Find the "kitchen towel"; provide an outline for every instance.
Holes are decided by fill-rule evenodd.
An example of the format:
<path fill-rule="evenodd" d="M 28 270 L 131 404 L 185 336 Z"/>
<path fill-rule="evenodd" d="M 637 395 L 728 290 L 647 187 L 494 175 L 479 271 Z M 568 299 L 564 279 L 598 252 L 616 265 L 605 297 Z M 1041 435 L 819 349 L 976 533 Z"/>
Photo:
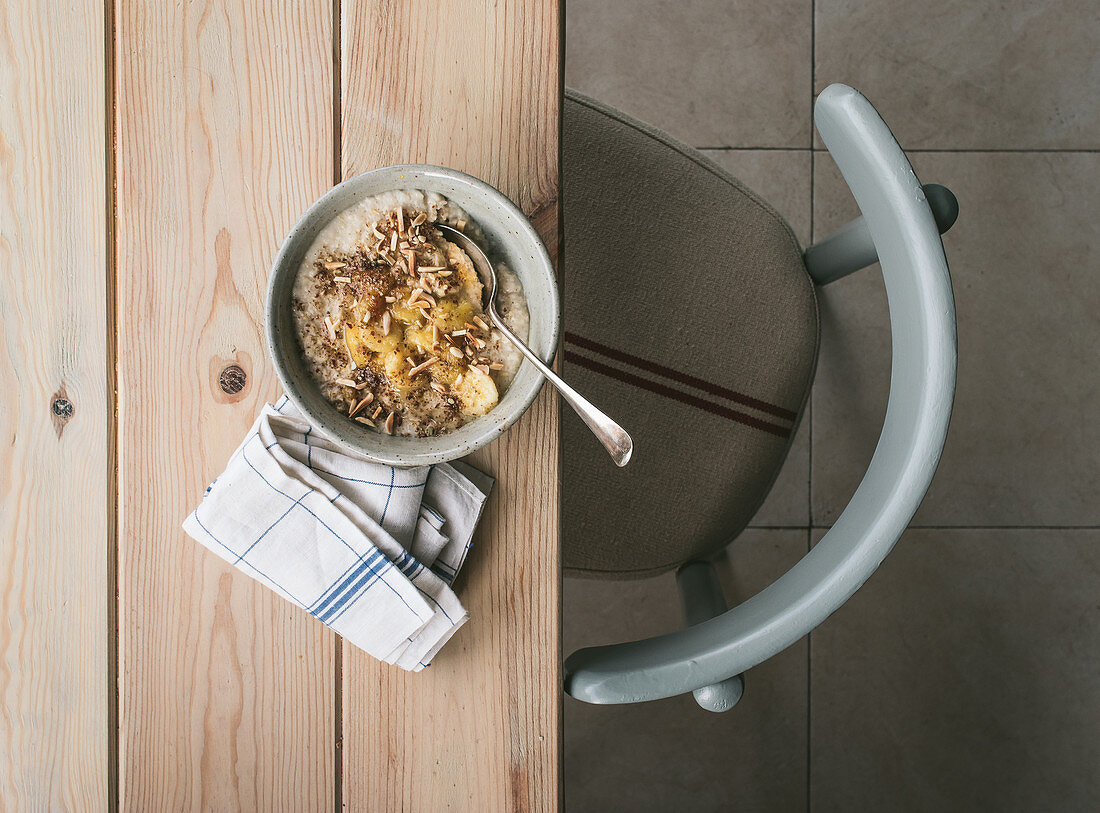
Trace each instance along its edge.
<path fill-rule="evenodd" d="M 383 661 L 411 671 L 420 671 L 469 617 L 450 586 L 464 561 L 493 480 L 462 462 L 398 469 L 349 454 L 321 436 L 284 396 L 275 406 L 267 404 L 221 474 L 207 489 L 201 504 L 184 520 L 183 530 L 206 547 L 327 624 L 349 642 Z"/>

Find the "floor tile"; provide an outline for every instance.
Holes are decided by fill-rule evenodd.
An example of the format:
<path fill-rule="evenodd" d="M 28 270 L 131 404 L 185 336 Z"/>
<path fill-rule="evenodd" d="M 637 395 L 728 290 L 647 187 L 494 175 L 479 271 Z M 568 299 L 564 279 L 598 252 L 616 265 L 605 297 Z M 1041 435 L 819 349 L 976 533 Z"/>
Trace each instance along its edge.
<path fill-rule="evenodd" d="M 808 526 L 809 522 L 810 410 L 808 406 L 793 440 L 787 457 L 772 487 L 760 508 L 752 518 L 748 527 Z"/>
<path fill-rule="evenodd" d="M 810 239 L 812 179 L 809 150 L 703 150 L 706 155 L 758 193 L 786 219 L 803 245 L 808 244 Z M 809 476 L 809 424 L 807 412 L 799 427 L 784 465 L 766 500 L 752 520 L 751 526 L 788 526 L 808 524 Z"/>
<path fill-rule="evenodd" d="M 1100 531 L 925 530 L 908 532 L 880 569 L 851 600 L 811 635 L 811 806 L 815 813 L 860 810 L 924 811 L 1079 811 L 1100 809 L 1100 648 Z"/>
<path fill-rule="evenodd" d="M 651 703 L 617 706 L 593 706 L 565 698 L 565 795 L 567 811 L 703 811 L 736 808 L 740 810 L 802 810 L 806 803 L 806 720 L 807 656 L 805 640 L 746 674 L 746 695 L 732 711 L 719 715 L 698 708 L 690 695 Z M 627 640 L 679 629 L 682 623 L 674 579 L 672 575 L 632 583 L 566 579 L 564 598 L 564 646 L 567 654 L 583 646 Z M 743 599 L 765 587 L 803 555 L 807 542 L 806 531 L 748 530 L 731 546 L 726 591 Z"/>
<path fill-rule="evenodd" d="M 921 153 L 912 157 L 918 177 L 952 187 L 960 200 L 961 218 L 944 239 L 955 291 L 959 342 L 958 388 L 948 442 L 936 477 L 914 523 L 942 526 L 1100 526 L 1100 468 L 1095 451 L 1100 447 L 1100 423 L 1095 416 L 1100 397 L 1100 287 L 1095 280 L 1100 258 L 1100 223 L 1095 216 L 1096 189 L 1100 187 L 1100 154 Z M 889 327 L 884 289 L 876 266 L 821 290 L 822 346 L 814 393 L 812 512 L 814 524 L 831 525 L 848 500 L 869 462 L 884 414 L 889 374 Z M 831 160 L 822 155 L 815 161 L 815 234 L 823 235 L 858 213 Z"/>
<path fill-rule="evenodd" d="M 807 245 L 810 239 L 812 174 L 810 150 L 766 150 L 735 149 L 731 150 L 702 150 L 703 154 L 725 169 L 762 197 L 789 223 L 800 243 Z"/>
<path fill-rule="evenodd" d="M 847 83 L 862 91 L 876 105 L 904 147 L 911 149 L 1017 149 L 1050 148 L 1089 149 L 1100 147 L 1100 106 L 1096 102 L 1096 90 L 1100 85 L 1100 61 L 1096 55 L 1100 32 L 1100 18 L 1094 0 L 1047 0 L 1043 2 L 985 0 L 963 3 L 945 0 L 916 3 L 899 0 L 815 0 L 815 93 L 834 81 Z"/>
<path fill-rule="evenodd" d="M 695 147 L 808 147 L 811 81 L 811 0 L 778 0 L 764 5 L 743 0 L 642 0 L 638 2 L 597 0 L 569 0 L 566 24 L 566 84 L 664 130 Z"/>

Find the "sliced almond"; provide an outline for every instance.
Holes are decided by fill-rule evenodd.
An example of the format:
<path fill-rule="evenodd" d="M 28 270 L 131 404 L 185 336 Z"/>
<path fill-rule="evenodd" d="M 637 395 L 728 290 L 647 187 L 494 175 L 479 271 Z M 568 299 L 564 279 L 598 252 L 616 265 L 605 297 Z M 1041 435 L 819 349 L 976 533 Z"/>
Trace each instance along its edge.
<path fill-rule="evenodd" d="M 488 365 L 490 370 L 500 370 L 504 368 L 504 364 L 500 362 L 493 362 Z"/>
<path fill-rule="evenodd" d="M 324 324 L 325 324 L 328 336 L 331 341 L 335 342 L 336 336 L 335 326 L 330 316 L 326 315 L 324 318 Z"/>
<path fill-rule="evenodd" d="M 385 240 L 385 235 L 376 226 L 372 226 L 372 233 L 375 238 L 380 242 Z"/>
<path fill-rule="evenodd" d="M 383 411 L 381 405 L 377 405 L 375 409 L 371 415 L 371 419 L 376 420 Z"/>
<path fill-rule="evenodd" d="M 339 261 L 329 261 L 323 263 L 323 267 L 328 270 L 333 270 L 342 268 L 346 267 L 346 263 Z"/>
<path fill-rule="evenodd" d="M 354 406 L 349 413 L 349 417 L 354 417 L 365 406 L 373 400 L 373 394 L 368 392 L 365 397 Z"/>
<path fill-rule="evenodd" d="M 403 208 L 399 206 L 396 213 L 397 216 L 398 232 L 405 232 L 404 221 Z"/>
<path fill-rule="evenodd" d="M 429 273 L 436 272 L 442 272 L 447 270 L 447 266 L 423 266 L 419 268 L 421 272 Z"/>
<path fill-rule="evenodd" d="M 473 320 L 481 329 L 485 331 L 489 331 L 490 329 L 489 325 L 479 316 L 474 316 Z"/>
<path fill-rule="evenodd" d="M 466 224 L 465 220 L 460 219 L 456 222 L 455 227 L 460 231 L 464 231 Z"/>
<path fill-rule="evenodd" d="M 414 288 L 408 299 L 408 305 L 413 306 L 424 292 L 420 288 Z"/>
<path fill-rule="evenodd" d="M 415 275 L 416 271 L 416 255 L 414 251 L 409 250 L 405 252 L 405 254 L 408 266 L 409 275 Z"/>
<path fill-rule="evenodd" d="M 396 230 L 391 232 L 390 247 L 390 251 L 394 253 L 397 249 L 398 239 L 398 234 Z"/>
<path fill-rule="evenodd" d="M 335 380 L 336 384 L 348 387 L 354 388 L 357 386 L 355 382 L 349 379 L 344 378 L 340 378 Z"/>
<path fill-rule="evenodd" d="M 376 424 L 368 418 L 361 416 L 355 416 L 354 420 L 369 427 L 376 428 Z"/>
<path fill-rule="evenodd" d="M 392 323 L 392 317 L 390 311 L 388 310 L 382 314 L 381 326 L 383 335 L 389 335 Z"/>
<path fill-rule="evenodd" d="M 432 336 L 433 346 L 439 344 L 441 339 L 440 333 L 439 329 L 437 325 L 433 324 L 432 327 Z"/>
<path fill-rule="evenodd" d="M 459 359 L 463 358 L 463 352 L 459 348 L 455 347 L 449 348 L 449 353 L 454 357 Z"/>
<path fill-rule="evenodd" d="M 411 307 L 418 308 L 424 310 L 429 310 L 433 304 L 423 299 L 418 299 L 417 301 L 410 303 Z"/>
<path fill-rule="evenodd" d="M 344 276 L 334 276 L 333 278 L 334 282 L 345 284 L 350 284 L 352 280 L 350 277 Z"/>
<path fill-rule="evenodd" d="M 468 333 L 467 329 L 461 329 L 450 332 L 450 336 L 455 337 L 459 337 L 464 336 Z"/>
<path fill-rule="evenodd" d="M 428 360 L 412 368 L 409 372 L 409 377 L 412 378 L 431 367 L 439 361 L 439 359 L 435 357 L 430 357 Z"/>
<path fill-rule="evenodd" d="M 484 374 L 487 375 L 489 374 L 489 367 L 483 364 L 474 365 L 476 369 L 477 369 Z"/>
<path fill-rule="evenodd" d="M 390 412 L 385 422 L 384 427 L 386 434 L 392 434 L 394 429 L 395 419 L 395 412 Z"/>

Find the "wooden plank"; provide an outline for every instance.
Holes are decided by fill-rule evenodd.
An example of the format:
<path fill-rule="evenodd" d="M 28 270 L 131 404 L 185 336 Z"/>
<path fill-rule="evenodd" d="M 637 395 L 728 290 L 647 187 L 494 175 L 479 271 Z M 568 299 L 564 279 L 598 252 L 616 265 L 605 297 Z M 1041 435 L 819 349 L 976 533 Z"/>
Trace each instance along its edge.
<path fill-rule="evenodd" d="M 547 388 L 523 419 L 501 439 L 471 460 L 499 478 L 472 552 L 456 587 L 472 618 L 424 672 L 413 675 L 379 664 L 347 645 L 343 649 L 343 802 L 354 810 L 546 810 L 561 807 L 561 730 L 559 505 L 557 401 Z M 557 248 L 561 12 L 555 0 L 503 0 L 499 2 L 344 0 L 342 7 L 342 154 L 344 176 L 392 163 L 431 162 L 467 171 L 502 189 L 531 216 L 553 254 Z"/>
<path fill-rule="evenodd" d="M 45 3 L 4 3 L 0 11 L 0 358 L 0 601 L 0 810 L 104 809 L 108 802 L 108 614 L 109 444 L 108 359 L 106 313 L 107 242 L 103 8 L 87 5 L 71 8 Z"/>
<path fill-rule="evenodd" d="M 153 3 L 119 0 L 116 11 L 119 454 L 120 721 L 121 807 L 132 810 L 332 809 L 335 783 L 335 638 L 317 622 L 187 538 L 179 527 L 277 387 L 261 336 L 265 283 L 277 247 L 302 210 L 329 187 L 332 179 L 332 0 L 257 5 L 237 0 L 206 3 Z M 242 392 L 227 395 L 219 385 L 220 372 L 234 363 L 248 376 Z"/>

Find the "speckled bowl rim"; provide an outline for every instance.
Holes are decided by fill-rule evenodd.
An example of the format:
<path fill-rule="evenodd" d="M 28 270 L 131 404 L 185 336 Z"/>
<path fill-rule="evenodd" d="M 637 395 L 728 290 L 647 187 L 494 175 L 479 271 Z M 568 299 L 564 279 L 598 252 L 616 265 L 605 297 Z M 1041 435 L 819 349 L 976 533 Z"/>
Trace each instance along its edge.
<path fill-rule="evenodd" d="M 507 233 L 531 255 L 528 262 L 510 254 L 505 244 L 489 245 L 494 260 L 504 261 L 518 275 L 526 296 L 529 286 L 536 281 L 547 304 L 537 315 L 528 296 L 531 319 L 531 348 L 549 364 L 557 347 L 560 330 L 560 299 L 554 266 L 540 236 L 522 211 L 499 190 L 470 174 L 428 163 L 386 166 L 354 176 L 329 190 L 302 214 L 281 245 L 268 280 L 265 308 L 265 333 L 270 356 L 287 397 L 318 431 L 347 451 L 381 463 L 401 467 L 428 465 L 460 458 L 493 441 L 514 424 L 532 404 L 546 380 L 526 359 L 500 402 L 491 412 L 470 422 L 454 432 L 430 438 L 414 438 L 383 435 L 351 422 L 321 397 L 316 384 L 305 370 L 294 371 L 287 347 L 302 353 L 293 327 L 289 304 L 275 301 L 280 287 L 292 284 L 302 258 L 318 234 L 331 219 L 361 199 L 392 189 L 419 189 L 442 194 L 469 213 L 471 199 L 480 194 L 503 212 L 503 219 L 491 223 L 470 211 L 470 215 L 488 236 Z M 318 214 L 346 196 L 347 202 L 324 217 Z M 286 330 L 288 339 L 281 341 L 280 332 Z"/>

